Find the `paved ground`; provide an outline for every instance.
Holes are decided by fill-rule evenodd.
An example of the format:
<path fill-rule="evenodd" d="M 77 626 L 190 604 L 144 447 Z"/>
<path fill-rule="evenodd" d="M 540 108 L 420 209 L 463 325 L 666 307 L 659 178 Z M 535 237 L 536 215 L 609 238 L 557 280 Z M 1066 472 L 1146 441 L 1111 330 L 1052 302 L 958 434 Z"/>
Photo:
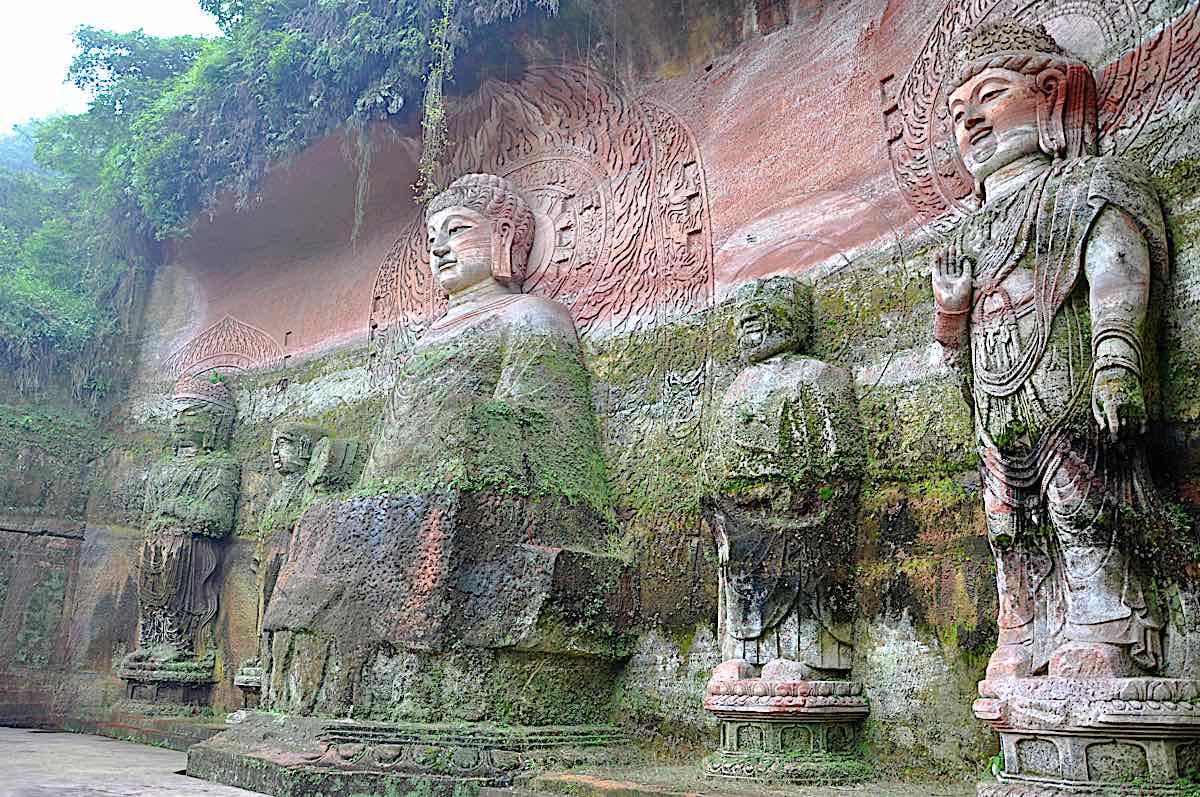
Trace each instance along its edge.
<path fill-rule="evenodd" d="M 264 797 L 253 792 L 218 785 L 177 774 L 187 766 L 184 753 L 96 736 L 0 728 L 0 797 Z M 573 772 L 544 775 L 533 781 L 533 791 L 484 790 L 486 797 L 534 797 L 557 794 L 578 797 L 678 797 L 682 795 L 710 795 L 714 797 L 845 797 L 852 794 L 874 797 L 974 797 L 973 784 L 918 784 L 876 783 L 842 787 L 810 788 L 757 786 L 749 783 L 735 788 L 701 779 L 695 767 L 663 766 L 620 771 Z"/>
<path fill-rule="evenodd" d="M 256 793 L 218 785 L 176 774 L 186 767 L 186 754 L 97 736 L 0 728 L 0 797 L 201 797 L 259 797 Z"/>
<path fill-rule="evenodd" d="M 537 792 L 548 792 L 576 797 L 848 797 L 855 794 L 864 797 L 975 797 L 975 784 L 913 783 L 878 782 L 844 786 L 806 787 L 717 782 L 702 779 L 696 766 L 660 766 L 625 770 L 600 770 L 589 772 L 553 773 L 534 778 L 533 787 Z"/>

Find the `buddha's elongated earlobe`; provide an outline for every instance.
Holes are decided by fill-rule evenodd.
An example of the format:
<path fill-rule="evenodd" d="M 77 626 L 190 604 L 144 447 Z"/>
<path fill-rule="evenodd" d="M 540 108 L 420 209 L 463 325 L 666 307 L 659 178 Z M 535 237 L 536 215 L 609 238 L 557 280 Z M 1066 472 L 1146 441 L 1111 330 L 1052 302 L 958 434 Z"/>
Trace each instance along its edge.
<path fill-rule="evenodd" d="M 493 245 L 492 260 L 493 276 L 498 280 L 507 284 L 513 279 L 512 246 L 514 234 L 513 224 L 506 219 L 493 223 Z"/>
<path fill-rule="evenodd" d="M 1037 121 L 1040 146 L 1043 151 L 1055 158 L 1065 157 L 1067 153 L 1067 144 L 1064 121 L 1064 114 L 1068 87 L 1065 73 L 1060 69 L 1051 67 L 1043 70 L 1036 78 L 1036 84 L 1041 93 L 1037 108 Z"/>

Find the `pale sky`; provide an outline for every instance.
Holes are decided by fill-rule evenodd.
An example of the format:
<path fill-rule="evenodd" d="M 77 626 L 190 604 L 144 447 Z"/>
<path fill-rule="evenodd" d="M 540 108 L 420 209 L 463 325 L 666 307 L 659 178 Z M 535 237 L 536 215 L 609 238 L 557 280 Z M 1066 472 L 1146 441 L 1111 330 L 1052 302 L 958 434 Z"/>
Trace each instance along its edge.
<path fill-rule="evenodd" d="M 0 27 L 0 136 L 7 135 L 12 125 L 61 111 L 79 112 L 87 108 L 87 95 L 64 82 L 68 66 L 74 54 L 72 34 L 77 25 L 85 25 L 122 32 L 141 28 L 151 35 L 216 35 L 220 32 L 213 17 L 200 10 L 196 0 L 35 0 L 31 2 L 0 0 L 4 22 Z"/>

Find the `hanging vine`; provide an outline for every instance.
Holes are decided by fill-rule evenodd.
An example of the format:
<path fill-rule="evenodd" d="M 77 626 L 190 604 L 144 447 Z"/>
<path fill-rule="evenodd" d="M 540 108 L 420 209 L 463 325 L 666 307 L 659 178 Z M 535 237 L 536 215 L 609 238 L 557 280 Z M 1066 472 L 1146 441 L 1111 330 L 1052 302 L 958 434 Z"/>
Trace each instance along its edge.
<path fill-rule="evenodd" d="M 456 0 L 441 0 L 441 16 L 433 29 L 430 41 L 433 59 L 424 94 L 422 124 L 422 153 L 418 169 L 418 180 L 414 188 L 420 202 L 424 204 L 434 197 L 440 189 L 436 180 L 436 174 L 446 142 L 446 117 L 443 87 L 444 81 L 452 71 L 458 34 L 454 19 L 456 8 Z"/>

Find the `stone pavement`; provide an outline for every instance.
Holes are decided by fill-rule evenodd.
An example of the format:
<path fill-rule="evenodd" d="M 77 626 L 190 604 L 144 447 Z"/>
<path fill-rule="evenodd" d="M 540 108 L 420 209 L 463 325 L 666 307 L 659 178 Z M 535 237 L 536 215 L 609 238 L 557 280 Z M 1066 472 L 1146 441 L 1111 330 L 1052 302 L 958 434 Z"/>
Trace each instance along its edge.
<path fill-rule="evenodd" d="M 0 728 L 0 797 L 200 797 L 261 797 L 254 792 L 218 785 L 176 774 L 186 767 L 185 753 L 89 735 Z"/>
<path fill-rule="evenodd" d="M 265 797 L 252 792 L 177 775 L 187 766 L 185 753 L 92 735 L 0 728 L 0 797 Z M 537 777 L 529 787 L 520 790 L 484 789 L 480 797 L 538 797 L 558 794 L 579 797 L 682 797 L 686 795 L 711 795 L 715 797 L 845 797 L 849 795 L 868 795 L 872 797 L 974 797 L 974 784 L 922 784 L 876 783 L 839 787 L 807 788 L 715 783 L 701 778 L 696 767 L 661 766 L 618 771 L 553 773 Z"/>

